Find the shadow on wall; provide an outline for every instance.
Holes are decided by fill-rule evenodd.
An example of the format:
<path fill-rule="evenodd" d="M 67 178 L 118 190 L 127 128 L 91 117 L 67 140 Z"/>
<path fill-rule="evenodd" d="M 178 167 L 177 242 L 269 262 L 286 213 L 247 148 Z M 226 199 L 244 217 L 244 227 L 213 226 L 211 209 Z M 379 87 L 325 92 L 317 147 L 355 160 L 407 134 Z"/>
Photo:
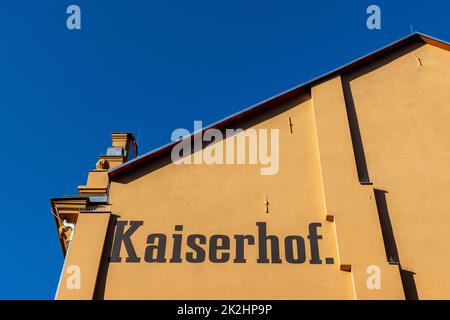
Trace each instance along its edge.
<path fill-rule="evenodd" d="M 371 72 L 411 52 L 424 45 L 424 43 L 410 43 L 404 45 L 397 50 L 389 54 L 382 58 L 377 59 L 370 63 L 347 73 L 343 73 L 341 76 L 343 91 L 350 131 L 358 177 L 361 184 L 369 185 L 372 184 L 369 175 L 361 134 L 361 130 L 359 124 L 354 100 L 351 89 L 351 81 L 361 76 Z"/>
<path fill-rule="evenodd" d="M 99 269 L 97 276 L 94 293 L 93 300 L 103 300 L 104 298 L 108 272 L 113 241 L 114 234 L 116 223 L 119 217 L 118 215 L 112 214 L 109 223 L 101 258 Z"/>
<path fill-rule="evenodd" d="M 415 273 L 402 268 L 398 251 L 392 226 L 389 214 L 386 198 L 386 191 L 377 189 L 374 189 L 376 204 L 379 216 L 380 224 L 388 262 L 392 264 L 398 265 L 405 296 L 406 300 L 417 300 L 419 299 L 414 277 Z"/>
<path fill-rule="evenodd" d="M 425 45 L 424 43 L 419 42 L 417 43 L 409 43 L 402 46 L 397 50 L 383 57 L 365 65 L 348 72 L 341 73 L 341 78 L 346 109 L 353 149 L 354 153 L 355 163 L 358 175 L 359 183 L 365 185 L 371 185 L 371 182 L 362 139 L 360 125 L 358 119 L 356 107 L 351 88 L 351 81 L 371 72 Z M 408 300 L 418 300 L 419 298 L 414 278 L 415 273 L 402 268 L 388 209 L 386 198 L 386 191 L 374 189 L 375 197 L 386 254 L 387 259 L 390 264 L 398 265 L 405 297 Z"/>

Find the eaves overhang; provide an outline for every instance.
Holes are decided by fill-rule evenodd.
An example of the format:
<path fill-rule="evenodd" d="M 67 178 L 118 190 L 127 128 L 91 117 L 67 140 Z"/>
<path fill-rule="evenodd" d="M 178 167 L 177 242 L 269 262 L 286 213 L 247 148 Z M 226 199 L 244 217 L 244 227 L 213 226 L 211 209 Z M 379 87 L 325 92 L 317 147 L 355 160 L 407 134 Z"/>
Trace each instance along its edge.
<path fill-rule="evenodd" d="M 424 34 L 419 32 L 415 32 L 384 47 L 348 63 L 331 71 L 310 80 L 276 95 L 251 106 L 230 116 L 216 122 L 204 128 L 185 137 L 184 139 L 190 138 L 211 128 L 223 129 L 238 121 L 243 120 L 288 100 L 310 90 L 312 86 L 329 78 L 352 70 L 370 62 L 404 45 L 418 41 L 425 43 L 450 51 L 450 43 Z M 159 148 L 153 150 L 115 167 L 109 170 L 108 173 L 110 180 L 124 173 L 167 153 L 171 151 L 173 147 L 181 141 L 175 141 L 167 144 Z"/>

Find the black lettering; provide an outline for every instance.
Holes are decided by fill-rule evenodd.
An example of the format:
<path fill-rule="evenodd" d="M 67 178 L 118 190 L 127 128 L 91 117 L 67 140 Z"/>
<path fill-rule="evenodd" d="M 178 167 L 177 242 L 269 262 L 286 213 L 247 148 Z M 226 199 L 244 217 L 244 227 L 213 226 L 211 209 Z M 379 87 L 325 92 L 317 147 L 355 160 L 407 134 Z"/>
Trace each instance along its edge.
<path fill-rule="evenodd" d="M 182 262 L 181 255 L 181 250 L 182 234 L 173 234 L 174 243 L 173 246 L 172 258 L 170 260 L 171 263 L 180 263 Z M 183 226 L 181 225 L 176 225 L 175 227 L 175 231 L 183 231 Z"/>
<path fill-rule="evenodd" d="M 321 227 L 321 223 L 313 223 L 309 224 L 309 232 L 308 239 L 310 240 L 311 256 L 310 263 L 313 264 L 322 264 L 322 260 L 320 258 L 318 244 L 318 240 L 323 238 L 322 237 L 322 236 L 317 234 L 317 227 Z"/>
<path fill-rule="evenodd" d="M 251 235 L 235 235 L 234 237 L 236 241 L 236 256 L 234 260 L 234 263 L 246 263 L 245 255 L 244 250 L 244 240 L 247 240 L 249 245 L 254 245 L 254 237 Z"/>
<path fill-rule="evenodd" d="M 209 257 L 211 262 L 216 263 L 223 263 L 228 261 L 229 259 L 230 254 L 226 252 L 221 253 L 220 257 L 217 256 L 219 250 L 229 250 L 230 248 L 230 240 L 228 236 L 224 235 L 213 235 L 210 239 Z M 221 240 L 221 244 L 219 246 L 219 240 Z"/>
<path fill-rule="evenodd" d="M 194 257 L 194 253 L 189 251 L 186 255 L 186 261 L 190 262 L 191 263 L 201 263 L 205 261 L 205 250 L 195 242 L 198 238 L 199 244 L 205 245 L 206 243 L 206 238 L 204 235 L 196 234 L 192 234 L 194 235 L 189 235 L 187 239 L 187 243 L 190 248 L 193 249 L 196 254 L 196 257 Z"/>
<path fill-rule="evenodd" d="M 141 258 L 137 256 L 135 251 L 131 240 L 131 236 L 139 227 L 143 225 L 143 221 L 129 221 L 130 226 L 126 232 L 124 232 L 125 226 L 129 223 L 126 221 L 116 221 L 116 229 L 111 256 L 110 258 L 110 262 L 121 262 L 121 258 L 120 254 L 122 242 L 124 243 L 127 254 L 126 262 L 139 263 Z"/>
<path fill-rule="evenodd" d="M 285 251 L 286 261 L 290 263 L 296 264 L 300 264 L 305 262 L 306 258 L 305 247 L 305 242 L 302 236 L 287 236 L 285 239 Z M 297 242 L 297 255 L 296 253 L 297 258 L 294 257 L 294 241 Z"/>
<path fill-rule="evenodd" d="M 282 262 L 280 258 L 279 249 L 279 241 L 277 236 L 271 235 L 267 236 L 266 226 L 266 222 L 257 222 L 256 224 L 258 228 L 258 236 L 259 252 L 259 256 L 257 260 L 258 263 L 271 263 L 267 257 L 267 240 L 270 240 L 271 244 L 271 253 L 272 263 L 280 263 Z"/>
<path fill-rule="evenodd" d="M 166 262 L 165 254 L 166 250 L 166 235 L 162 234 L 150 234 L 147 239 L 147 244 L 149 244 L 146 249 L 144 259 L 145 261 L 150 263 L 153 262 L 161 263 Z M 155 242 L 156 238 L 158 241 L 156 245 L 155 246 Z M 156 258 L 154 253 L 154 252 L 156 251 Z"/>

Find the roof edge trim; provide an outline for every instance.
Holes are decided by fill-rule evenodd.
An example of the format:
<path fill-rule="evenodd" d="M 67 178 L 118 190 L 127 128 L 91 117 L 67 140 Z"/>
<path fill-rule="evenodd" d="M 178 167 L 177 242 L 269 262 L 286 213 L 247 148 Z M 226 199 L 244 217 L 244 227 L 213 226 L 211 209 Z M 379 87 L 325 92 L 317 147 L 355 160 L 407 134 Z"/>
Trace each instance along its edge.
<path fill-rule="evenodd" d="M 428 35 L 418 32 L 414 32 L 381 48 L 349 62 L 326 73 L 309 80 L 262 101 L 248 107 L 199 130 L 185 137 L 185 139 L 190 138 L 199 133 L 211 128 L 221 128 L 225 125 L 244 118 L 248 115 L 264 110 L 273 105 L 284 101 L 310 89 L 311 86 L 329 77 L 349 70 L 355 68 L 364 63 L 372 60 L 400 46 L 416 40 L 420 40 L 431 45 L 450 51 L 450 43 Z M 139 165 L 165 153 L 180 141 L 176 141 L 167 144 L 146 153 L 111 169 L 108 172 L 110 180 L 128 170 L 138 167 Z"/>

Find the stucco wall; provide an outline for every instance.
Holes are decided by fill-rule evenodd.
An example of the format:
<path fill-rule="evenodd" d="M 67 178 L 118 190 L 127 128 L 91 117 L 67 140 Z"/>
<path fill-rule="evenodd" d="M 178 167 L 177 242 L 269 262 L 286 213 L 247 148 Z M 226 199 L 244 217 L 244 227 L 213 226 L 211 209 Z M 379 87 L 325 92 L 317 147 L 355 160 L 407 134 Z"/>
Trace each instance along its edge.
<path fill-rule="evenodd" d="M 450 125 L 450 52 L 427 44 L 404 47 L 400 52 L 393 54 L 343 77 L 345 82 L 349 82 L 360 128 L 369 175 L 374 187 L 386 191 L 387 206 L 391 219 L 401 264 L 415 273 L 414 277 L 420 299 L 450 298 L 450 278 L 447 273 L 450 266 L 450 222 L 447 218 L 449 213 L 450 203 Z"/>
<path fill-rule="evenodd" d="M 258 251 L 250 246 L 246 251 L 247 262 L 243 264 L 206 262 L 197 264 L 183 262 L 178 264 L 164 263 L 110 263 L 107 277 L 105 298 L 166 298 L 195 299 L 232 298 L 237 299 L 340 298 L 353 298 L 351 274 L 339 270 L 333 223 L 325 221 L 322 196 L 311 101 L 309 95 L 305 95 L 239 126 L 243 128 L 280 129 L 280 164 L 278 174 L 271 176 L 260 175 L 260 165 L 179 165 L 169 164 L 162 166 L 150 165 L 111 183 L 110 200 L 120 220 L 143 220 L 145 225 L 132 236 L 136 251 L 144 255 L 147 234 L 161 232 L 170 236 L 174 231 L 174 224 L 184 225 L 184 234 L 201 233 L 209 236 L 213 234 L 256 234 L 255 222 L 267 222 L 268 232 L 279 236 L 281 242 L 286 235 L 300 235 L 307 238 L 309 222 L 321 222 L 320 258 L 335 257 L 335 264 L 309 265 L 310 253 L 307 245 L 307 261 L 303 264 L 290 264 L 284 261 L 280 264 L 256 264 Z M 269 204 L 269 213 L 265 212 L 265 198 L 267 194 Z M 290 133 L 289 116 L 293 124 L 293 134 Z"/>

